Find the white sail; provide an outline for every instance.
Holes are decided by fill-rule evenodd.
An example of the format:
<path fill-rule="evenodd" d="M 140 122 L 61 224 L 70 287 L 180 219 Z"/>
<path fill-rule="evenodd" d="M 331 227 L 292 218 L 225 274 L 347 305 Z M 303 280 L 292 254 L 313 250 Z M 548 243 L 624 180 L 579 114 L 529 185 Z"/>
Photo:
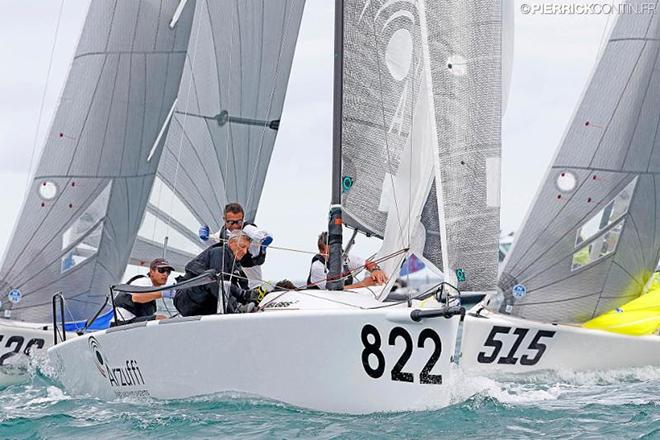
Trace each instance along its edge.
<path fill-rule="evenodd" d="M 151 161 L 146 160 L 161 130 L 166 130 L 167 115 L 179 88 L 192 20 L 192 9 L 183 11 L 176 28 L 167 26 L 179 1 L 174 0 L 145 0 L 140 2 L 102 1 L 92 1 L 61 99 L 41 157 L 0 270 L 0 299 L 6 316 L 23 320 L 43 321 L 49 319 L 51 297 L 60 290 L 68 300 L 69 320 L 86 318 L 103 303 L 109 284 L 116 283 L 123 272 L 140 223 L 155 174 L 160 153 Z M 14 300 L 20 296 L 20 302 L 9 302 L 10 291 Z"/>

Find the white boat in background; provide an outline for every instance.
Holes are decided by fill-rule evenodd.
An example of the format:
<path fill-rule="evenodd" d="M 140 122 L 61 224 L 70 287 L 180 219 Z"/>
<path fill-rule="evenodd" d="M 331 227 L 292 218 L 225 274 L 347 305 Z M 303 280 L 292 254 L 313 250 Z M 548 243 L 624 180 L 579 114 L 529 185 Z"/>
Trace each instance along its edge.
<path fill-rule="evenodd" d="M 660 78 L 658 60 L 660 48 L 660 14 L 654 10 L 647 13 L 621 15 L 614 26 L 587 88 L 521 230 L 517 232 L 513 247 L 506 260 L 499 281 L 499 295 L 491 297 L 466 317 L 462 342 L 462 367 L 477 373 L 523 373 L 540 369 L 600 370 L 660 364 L 660 336 L 655 329 L 644 326 L 646 333 L 625 334 L 615 326 L 609 326 L 610 332 L 599 329 L 596 318 L 610 311 L 624 315 L 628 313 L 626 305 L 645 293 L 660 256 L 660 198 L 660 146 L 656 130 L 660 123 Z M 643 2 L 631 0 L 628 6 L 638 8 Z"/>
<path fill-rule="evenodd" d="M 433 7 L 424 1 L 375 3 L 350 0 L 336 2 L 335 115 L 332 205 L 330 220 L 331 275 L 342 272 L 332 261 L 341 262 L 341 209 L 345 210 L 347 224 L 363 232 L 383 237 L 383 245 L 375 259 L 389 275 L 397 274 L 404 258 L 413 253 L 443 272 L 465 291 L 493 291 L 496 285 L 499 220 L 499 184 L 501 133 L 501 4 L 465 1 L 448 10 Z M 433 290 L 417 298 L 388 299 L 394 275 L 387 285 L 355 291 L 311 290 L 272 292 L 260 303 L 260 313 L 177 318 L 117 327 L 66 341 L 49 349 L 49 357 L 67 391 L 108 398 L 134 395 L 170 399 L 220 393 L 245 393 L 317 410 L 353 413 L 423 409 L 449 404 L 448 380 L 462 308 L 439 303 Z M 197 54 L 190 67 L 194 95 L 215 97 L 215 109 L 231 96 L 240 97 L 255 85 L 245 82 L 232 89 L 232 78 L 248 69 L 237 69 L 236 62 L 248 67 L 270 42 L 260 40 L 254 27 L 283 16 L 278 25 L 299 19 L 304 2 L 264 1 L 249 4 L 230 1 L 187 3 L 182 10 L 195 13 L 188 52 Z M 209 68 L 209 58 L 230 73 L 229 81 L 218 83 L 215 70 Z M 187 139 L 204 136 L 209 126 L 201 124 L 182 137 Z M 253 19 L 265 8 L 282 8 L 266 20 Z M 231 144 L 220 167 L 243 146 Z M 231 125 L 218 124 L 214 121 L 224 135 L 229 137 Z M 190 182 L 206 184 L 205 178 L 196 172 Z M 266 120 L 259 113 L 242 118 Z M 216 32 L 223 32 L 223 38 L 213 38 Z M 225 174 L 224 184 L 234 178 Z M 470 204 L 461 203 L 469 195 Z"/>

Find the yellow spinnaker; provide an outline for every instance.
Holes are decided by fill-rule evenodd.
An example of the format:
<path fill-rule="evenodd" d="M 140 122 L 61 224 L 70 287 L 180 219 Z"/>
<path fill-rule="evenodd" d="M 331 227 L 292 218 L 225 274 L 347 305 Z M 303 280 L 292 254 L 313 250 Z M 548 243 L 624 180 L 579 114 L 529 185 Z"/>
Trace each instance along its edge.
<path fill-rule="evenodd" d="M 650 335 L 660 330 L 660 284 L 654 281 L 651 290 L 636 299 L 614 310 L 608 312 L 584 323 L 582 327 L 604 330 L 617 333 L 639 336 L 644 335 Z"/>

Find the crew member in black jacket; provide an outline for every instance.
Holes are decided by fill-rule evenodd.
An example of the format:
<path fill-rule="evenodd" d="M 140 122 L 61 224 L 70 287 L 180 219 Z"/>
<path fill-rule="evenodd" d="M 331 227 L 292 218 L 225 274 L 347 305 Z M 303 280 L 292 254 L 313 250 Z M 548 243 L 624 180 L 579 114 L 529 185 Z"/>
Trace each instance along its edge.
<path fill-rule="evenodd" d="M 212 246 L 206 249 L 186 265 L 184 276 L 177 278 L 179 282 L 195 277 L 210 269 L 214 270 L 226 281 L 222 283 L 212 283 L 205 285 L 188 288 L 178 289 L 174 301 L 174 305 L 182 316 L 208 315 L 218 313 L 226 313 L 249 312 L 254 310 L 259 294 L 256 290 L 248 290 L 248 283 L 243 273 L 240 261 L 244 258 L 250 245 L 250 238 L 240 230 L 230 232 L 226 243 Z"/>

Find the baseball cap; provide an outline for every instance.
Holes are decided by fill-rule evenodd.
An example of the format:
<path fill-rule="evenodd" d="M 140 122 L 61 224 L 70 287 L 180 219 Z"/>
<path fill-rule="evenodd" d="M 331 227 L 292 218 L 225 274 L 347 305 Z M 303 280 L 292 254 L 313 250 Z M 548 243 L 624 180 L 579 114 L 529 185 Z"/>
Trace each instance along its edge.
<path fill-rule="evenodd" d="M 171 264 L 170 264 L 163 258 L 157 258 L 150 262 L 150 269 L 166 268 L 170 268 L 173 272 L 174 268 Z"/>

